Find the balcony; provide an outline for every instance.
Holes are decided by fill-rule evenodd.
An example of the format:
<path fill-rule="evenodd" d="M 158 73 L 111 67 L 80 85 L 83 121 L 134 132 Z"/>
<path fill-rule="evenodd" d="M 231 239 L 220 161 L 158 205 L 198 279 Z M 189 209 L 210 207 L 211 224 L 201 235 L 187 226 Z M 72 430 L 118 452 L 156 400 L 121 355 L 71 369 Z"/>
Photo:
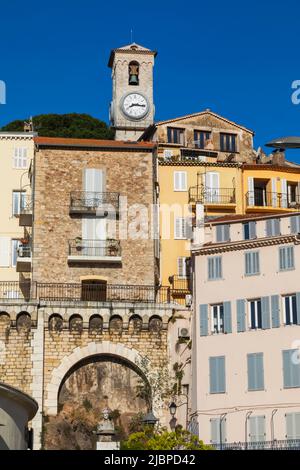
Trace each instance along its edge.
<path fill-rule="evenodd" d="M 198 186 L 189 188 L 189 203 L 196 204 L 203 204 L 206 206 L 214 208 L 219 207 L 223 207 L 234 208 L 236 204 L 236 199 L 235 188 L 213 188 Z"/>
<path fill-rule="evenodd" d="M 269 192 L 263 189 L 258 188 L 253 191 L 246 192 L 246 206 L 248 211 L 266 211 L 280 209 L 293 209 L 300 210 L 300 196 L 291 197 L 289 194 L 285 193 Z"/>
<path fill-rule="evenodd" d="M 18 253 L 16 265 L 16 271 L 20 273 L 21 272 L 31 272 L 31 260 L 32 262 L 31 253 L 31 246 L 29 245 L 21 245 L 18 249 Z"/>
<path fill-rule="evenodd" d="M 19 226 L 26 227 L 30 227 L 32 226 L 33 214 L 33 205 L 32 201 L 29 201 L 25 203 L 23 207 L 21 207 L 19 217 Z"/>
<path fill-rule="evenodd" d="M 105 240 L 89 240 L 77 238 L 69 241 L 69 248 L 68 263 L 105 263 L 109 264 L 114 263 L 121 263 L 121 250 L 120 241 L 116 240 L 109 239 Z"/>
<path fill-rule="evenodd" d="M 96 215 L 100 213 L 107 213 L 106 216 L 110 213 L 115 213 L 117 216 L 119 212 L 119 202 L 120 194 L 115 192 L 93 192 L 75 191 L 70 193 L 70 207 L 69 211 L 71 215 L 78 214 L 85 214 Z"/>
<path fill-rule="evenodd" d="M 210 444 L 217 450 L 300 450 L 300 439 L 287 439 L 285 440 L 262 441 L 238 442 L 228 443 Z"/>
<path fill-rule="evenodd" d="M 35 294 L 34 287 L 30 282 L 6 281 L 2 281 L 4 282 L 0 282 L 0 299 L 1 303 L 12 303 L 16 301 L 28 301 L 35 298 Z"/>
<path fill-rule="evenodd" d="M 174 298 L 179 297 L 184 297 L 189 294 L 191 294 L 191 279 L 188 277 L 183 277 L 176 275 L 172 275 L 174 276 L 169 277 L 169 283 L 170 281 L 172 295 Z"/>

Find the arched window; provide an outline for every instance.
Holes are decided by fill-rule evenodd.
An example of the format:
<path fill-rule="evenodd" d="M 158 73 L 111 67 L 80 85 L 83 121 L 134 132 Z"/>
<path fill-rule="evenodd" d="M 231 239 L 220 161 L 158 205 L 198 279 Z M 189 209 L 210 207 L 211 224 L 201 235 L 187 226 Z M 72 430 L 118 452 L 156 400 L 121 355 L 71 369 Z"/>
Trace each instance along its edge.
<path fill-rule="evenodd" d="M 135 61 L 131 61 L 129 64 L 129 85 L 135 85 L 133 86 L 139 85 L 139 63 Z"/>

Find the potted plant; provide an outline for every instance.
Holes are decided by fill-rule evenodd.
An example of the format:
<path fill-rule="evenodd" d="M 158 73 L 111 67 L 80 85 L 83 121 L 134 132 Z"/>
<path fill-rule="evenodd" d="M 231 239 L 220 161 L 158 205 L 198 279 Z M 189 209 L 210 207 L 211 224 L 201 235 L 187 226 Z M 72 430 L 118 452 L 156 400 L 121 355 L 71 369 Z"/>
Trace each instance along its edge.
<path fill-rule="evenodd" d="M 20 241 L 22 245 L 27 245 L 29 243 L 29 239 L 27 238 L 21 238 Z"/>
<path fill-rule="evenodd" d="M 82 237 L 76 237 L 75 240 L 75 245 L 77 250 L 81 250 L 82 246 Z"/>

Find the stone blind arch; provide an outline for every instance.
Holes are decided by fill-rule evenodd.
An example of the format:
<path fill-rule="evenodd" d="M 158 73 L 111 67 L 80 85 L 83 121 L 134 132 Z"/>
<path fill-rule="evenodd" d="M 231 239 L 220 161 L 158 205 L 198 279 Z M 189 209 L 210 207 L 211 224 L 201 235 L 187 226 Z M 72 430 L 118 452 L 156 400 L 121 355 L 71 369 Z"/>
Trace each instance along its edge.
<path fill-rule="evenodd" d="M 45 402 L 45 413 L 52 416 L 57 414 L 58 404 L 58 396 L 61 384 L 69 370 L 82 360 L 91 357 L 100 355 L 113 356 L 123 359 L 129 363 L 137 369 L 139 369 L 138 364 L 140 364 L 143 358 L 137 350 L 126 347 L 119 343 L 113 343 L 109 341 L 104 341 L 100 343 L 90 342 L 86 347 L 78 347 L 69 355 L 63 358 L 59 366 L 53 369 L 51 374 L 51 378 L 46 388 L 47 392 Z"/>

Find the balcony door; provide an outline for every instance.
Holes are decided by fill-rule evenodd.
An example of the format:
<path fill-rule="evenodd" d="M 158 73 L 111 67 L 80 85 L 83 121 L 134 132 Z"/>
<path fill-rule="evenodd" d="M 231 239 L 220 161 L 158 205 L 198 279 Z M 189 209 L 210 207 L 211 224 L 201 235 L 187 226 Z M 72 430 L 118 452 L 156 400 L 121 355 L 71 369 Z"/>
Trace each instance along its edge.
<path fill-rule="evenodd" d="M 82 255 L 89 256 L 106 256 L 106 248 L 107 226 L 107 222 L 105 218 L 99 217 L 83 217 L 82 220 Z"/>
<path fill-rule="evenodd" d="M 106 301 L 107 297 L 107 282 L 103 280 L 97 280 L 91 279 L 93 280 L 83 280 L 81 284 L 81 300 L 84 301 Z"/>
<path fill-rule="evenodd" d="M 103 194 L 105 191 L 105 171 L 101 169 L 86 168 L 83 172 L 83 181 L 84 195 L 83 195 L 85 207 L 91 207 L 95 208 L 99 207 L 100 203 L 103 202 Z"/>
<path fill-rule="evenodd" d="M 219 173 L 215 172 L 209 172 L 205 174 L 204 179 L 204 188 L 205 202 L 208 203 L 218 203 L 219 201 L 220 189 L 220 182 Z"/>

